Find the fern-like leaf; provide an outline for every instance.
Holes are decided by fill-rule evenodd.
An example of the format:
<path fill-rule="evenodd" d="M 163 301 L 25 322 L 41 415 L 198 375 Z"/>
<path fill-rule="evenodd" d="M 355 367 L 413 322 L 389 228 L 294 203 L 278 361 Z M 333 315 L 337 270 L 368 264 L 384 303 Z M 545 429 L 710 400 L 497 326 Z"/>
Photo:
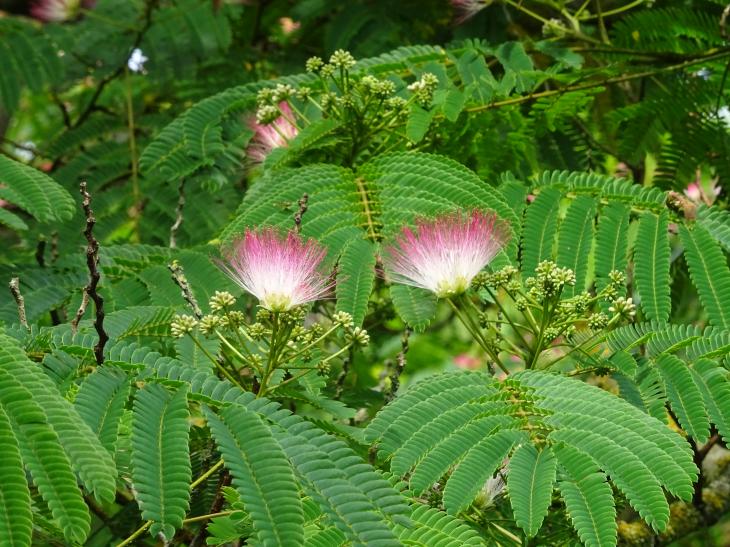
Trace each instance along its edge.
<path fill-rule="evenodd" d="M 149 531 L 154 536 L 161 534 L 169 541 L 181 525 L 189 504 L 191 473 L 188 440 L 189 434 L 187 389 L 179 389 L 174 395 L 158 384 L 149 384 L 137 392 L 135 399 L 132 432 L 132 478 L 143 519 L 154 521 Z"/>
<path fill-rule="evenodd" d="M 565 474 L 558 482 L 558 487 L 565 502 L 568 513 L 581 540 L 588 547 L 614 547 L 617 541 L 616 513 L 612 491 L 604 473 L 600 472 L 594 461 L 587 455 L 571 447 L 564 445 L 557 445 L 552 448 Z"/>
<path fill-rule="evenodd" d="M 668 217 L 665 211 L 659 215 L 647 212 L 639 220 L 637 239 L 634 250 L 634 260 L 635 264 L 634 275 L 637 287 L 641 300 L 641 307 L 648 319 L 663 321 L 668 320 L 671 309 L 669 266 L 670 254 L 670 247 L 668 237 Z"/>
<path fill-rule="evenodd" d="M 61 446 L 58 436 L 46 422 L 46 416 L 27 390 L 12 376 L 0 366 L 0 404 L 10 420 L 15 435 L 18 440 L 23 461 L 30 471 L 34 482 L 63 531 L 65 537 L 68 541 L 83 543 L 90 529 L 90 517 L 70 464 Z M 0 347 L 0 363 L 13 356 Z"/>
<path fill-rule="evenodd" d="M 673 354 L 662 354 L 656 360 L 656 364 L 666 387 L 667 396 L 672 408 L 676 415 L 682 428 L 699 443 L 706 442 L 709 432 L 709 421 L 705 409 L 701 393 L 687 365 Z"/>
<path fill-rule="evenodd" d="M 523 231 L 522 248 L 522 269 L 523 275 L 528 276 L 532 275 L 540 261 L 553 258 L 553 247 L 558 218 L 561 194 L 558 189 L 548 187 L 542 189 L 534 201 L 527 209 Z"/>
<path fill-rule="evenodd" d="M 709 318 L 711 324 L 726 329 L 730 329 L 730 306 L 726 303 L 730 302 L 730 271 L 728 267 L 726 258 L 718 245 L 705 228 L 700 225 L 696 225 L 691 229 L 681 224 L 680 229 L 680 237 L 685 249 L 685 255 L 693 282 L 697 289 L 703 306 Z"/>
<path fill-rule="evenodd" d="M 31 545 L 32 525 L 31 498 L 17 440 L 15 436 L 9 419 L 4 410 L 0 406 L 0 444 L 3 448 L 3 454 L 0 460 L 0 544 L 9 547 L 22 547 Z"/>
<path fill-rule="evenodd" d="M 515 452 L 511 458 L 507 483 L 511 503 L 514 513 L 516 523 L 524 530 L 528 537 L 534 537 L 538 531 L 547 512 L 556 475 L 556 466 L 557 462 L 553 453 L 549 448 L 538 450 L 533 444 L 523 444 Z"/>
<path fill-rule="evenodd" d="M 240 406 L 235 405 L 224 409 L 218 417 L 211 410 L 206 410 L 206 418 L 227 465 L 233 474 L 234 482 L 247 511 L 251 516 L 260 544 L 267 546 L 301 545 L 303 541 L 303 512 L 291 466 L 280 446 L 273 437 L 258 415 Z"/>
<path fill-rule="evenodd" d="M 426 547 L 451 547 L 474 546 L 483 546 L 487 543 L 480 537 L 476 531 L 458 519 L 436 509 L 423 505 L 418 505 L 412 512 L 411 517 L 415 525 L 409 528 L 402 526 L 396 527 L 398 538 L 404 545 L 420 545 Z"/>
<path fill-rule="evenodd" d="M 629 207 L 625 204 L 613 202 L 602 209 L 596 237 L 595 256 L 596 290 L 600 292 L 609 282 L 608 274 L 613 270 L 626 271 L 628 241 L 629 215 Z"/>
<path fill-rule="evenodd" d="M 515 443 L 524 436 L 521 431 L 505 429 L 485 438 L 472 448 L 466 455 L 453 472 L 445 486 L 443 499 L 444 505 L 449 514 L 457 514 L 471 503 L 487 481 L 501 465 Z"/>
<path fill-rule="evenodd" d="M 694 379 L 701 392 L 704 403 L 711 420 L 724 440 L 730 439 L 730 379 L 728 379 L 727 370 L 720 366 L 716 362 L 709 359 L 700 359 L 694 363 L 690 369 Z"/>
<path fill-rule="evenodd" d="M 31 167 L 15 161 L 4 155 L 0 155 L 0 197 L 5 199 L 19 206 L 41 222 L 48 222 L 68 220 L 73 216 L 75 208 L 74 201 L 68 192 L 59 184 L 46 174 Z"/>
<path fill-rule="evenodd" d="M 372 243 L 364 239 L 354 239 L 345 249 L 340 258 L 338 272 L 339 279 L 336 287 L 337 305 L 337 311 L 344 311 L 351 314 L 356 326 L 361 325 L 367 312 L 367 304 L 373 286 L 375 275 L 375 251 Z"/>
<path fill-rule="evenodd" d="M 123 373 L 117 369 L 110 367 L 104 367 L 97 370 L 86 378 L 81 385 L 74 402 L 78 413 L 99 438 L 102 444 L 110 453 L 114 455 L 119 425 L 130 390 L 130 379 Z"/>
<path fill-rule="evenodd" d="M 593 225 L 595 213 L 595 199 L 588 196 L 578 196 L 571 204 L 559 229 L 557 263 L 561 266 L 569 268 L 574 271 L 576 278 L 575 286 L 566 287 L 565 292 L 566 296 L 571 296 L 576 292 L 585 291 L 586 285 L 589 259 L 593 238 Z"/>
<path fill-rule="evenodd" d="M 434 294 L 426 290 L 405 285 L 396 284 L 391 286 L 390 293 L 395 309 L 407 324 L 416 332 L 423 332 L 436 314 L 437 300 Z"/>

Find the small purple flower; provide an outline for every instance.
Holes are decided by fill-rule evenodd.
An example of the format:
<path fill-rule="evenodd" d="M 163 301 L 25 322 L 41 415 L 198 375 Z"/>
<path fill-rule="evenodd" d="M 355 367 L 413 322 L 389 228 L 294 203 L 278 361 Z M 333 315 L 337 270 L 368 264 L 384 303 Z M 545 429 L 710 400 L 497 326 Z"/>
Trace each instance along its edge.
<path fill-rule="evenodd" d="M 475 210 L 468 213 L 459 211 L 440 216 L 432 220 L 418 220 L 416 232 L 405 226 L 390 246 L 385 249 L 384 263 L 386 271 L 397 282 L 422 288 L 433 292 L 439 297 L 446 297 L 460 294 L 466 291 L 472 280 L 494 257 L 509 240 L 508 226 L 493 212 Z"/>
<path fill-rule="evenodd" d="M 279 109 L 283 115 L 271 123 L 264 125 L 253 120 L 248 124 L 255 132 L 247 149 L 247 156 L 256 164 L 262 163 L 271 151 L 276 148 L 288 146 L 289 141 L 298 135 L 298 128 L 290 122 L 293 118 L 293 113 L 287 102 L 280 102 Z"/>
<path fill-rule="evenodd" d="M 455 15 L 454 20 L 454 24 L 459 25 L 463 23 L 474 16 L 483 9 L 489 6 L 492 2 L 492 0 L 451 0 L 451 4 L 454 10 Z"/>
<path fill-rule="evenodd" d="M 321 264 L 326 254 L 326 249 L 311 239 L 305 241 L 299 235 L 292 231 L 283 236 L 275 228 L 265 228 L 258 230 L 247 230 L 241 238 L 234 242 L 221 268 L 239 285 L 245 290 L 258 298 L 262 307 L 275 312 L 286 311 L 297 306 L 325 297 L 335 285 L 334 279 L 321 270 Z"/>

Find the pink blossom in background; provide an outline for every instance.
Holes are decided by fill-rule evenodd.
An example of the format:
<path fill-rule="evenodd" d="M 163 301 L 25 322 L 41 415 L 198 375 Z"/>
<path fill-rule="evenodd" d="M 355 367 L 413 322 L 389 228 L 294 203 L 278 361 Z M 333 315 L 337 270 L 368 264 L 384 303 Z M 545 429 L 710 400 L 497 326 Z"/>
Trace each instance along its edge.
<path fill-rule="evenodd" d="M 261 306 L 271 311 L 285 311 L 297 306 L 320 299 L 328 294 L 335 284 L 334 280 L 320 269 L 322 261 L 326 255 L 326 249 L 313 240 L 304 240 L 292 230 L 284 236 L 272 227 L 258 230 L 247 230 L 241 238 L 234 242 L 221 267 L 233 280 L 245 290 L 259 299 Z"/>
<path fill-rule="evenodd" d="M 458 25 L 463 23 L 474 16 L 483 9 L 489 6 L 492 2 L 492 0 L 450 0 L 454 11 L 454 24 Z"/>
<path fill-rule="evenodd" d="M 452 359 L 457 368 L 471 370 L 475 370 L 479 368 L 481 364 L 481 360 L 474 356 L 464 353 L 457 355 Z"/>
<path fill-rule="evenodd" d="M 44 22 L 62 22 L 74 18 L 82 8 L 92 8 L 95 2 L 94 0 L 36 0 L 31 4 L 30 12 L 33 17 Z"/>
<path fill-rule="evenodd" d="M 297 30 L 301 27 L 301 23 L 296 21 L 289 17 L 281 17 L 278 21 L 283 34 L 288 36 Z"/>
<path fill-rule="evenodd" d="M 416 232 L 405 226 L 392 244 L 385 249 L 384 262 L 386 271 L 396 282 L 426 289 L 442 298 L 463 293 L 469 286 L 472 280 L 494 257 L 509 240 L 509 232 L 506 224 L 500 220 L 494 212 L 475 210 L 469 213 L 459 211 L 440 216 L 432 220 L 416 220 Z"/>
<path fill-rule="evenodd" d="M 288 142 L 298 134 L 298 129 L 288 120 L 294 118 L 293 113 L 287 102 L 281 102 L 278 107 L 284 115 L 278 118 L 272 123 L 267 125 L 263 125 L 256 122 L 255 119 L 250 121 L 249 125 L 255 132 L 247 148 L 247 156 L 254 163 L 262 163 L 271 151 L 276 148 L 288 146 Z"/>
<path fill-rule="evenodd" d="M 713 204 L 715 200 L 722 190 L 721 186 L 717 185 L 717 179 L 711 181 L 711 192 L 708 194 L 704 189 L 701 183 L 700 173 L 698 172 L 696 180 L 688 185 L 684 192 L 687 197 L 696 203 L 704 203 L 709 206 Z"/>

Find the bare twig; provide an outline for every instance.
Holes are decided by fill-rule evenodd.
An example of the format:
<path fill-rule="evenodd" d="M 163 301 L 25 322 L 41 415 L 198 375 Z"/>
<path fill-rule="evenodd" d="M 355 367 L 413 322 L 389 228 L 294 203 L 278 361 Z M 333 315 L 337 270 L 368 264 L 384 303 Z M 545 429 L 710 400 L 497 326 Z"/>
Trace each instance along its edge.
<path fill-rule="evenodd" d="M 38 242 L 35 255 L 36 261 L 41 268 L 45 268 L 45 250 L 47 242 L 44 236 Z"/>
<path fill-rule="evenodd" d="M 192 309 L 195 316 L 199 319 L 203 317 L 202 311 L 194 295 L 186 278 L 182 267 L 177 260 L 173 260 L 168 266 L 168 268 L 171 272 L 173 281 L 178 285 L 182 292 L 182 296 L 188 303 Z"/>
<path fill-rule="evenodd" d="M 306 212 L 308 208 L 308 194 L 304 193 L 298 201 L 299 208 L 297 212 L 294 216 L 295 230 L 296 234 L 301 232 L 301 227 L 302 217 Z"/>
<path fill-rule="evenodd" d="M 59 235 L 57 231 L 54 231 L 51 235 L 51 263 L 55 263 L 59 256 L 58 247 L 58 243 Z"/>
<path fill-rule="evenodd" d="M 16 303 L 18 311 L 19 321 L 23 327 L 28 328 L 24 299 L 20 291 L 19 282 L 19 277 L 15 277 L 11 279 L 9 285 L 10 291 Z"/>
<path fill-rule="evenodd" d="M 342 369 L 338 376 L 336 380 L 336 388 L 334 398 L 335 400 L 339 400 L 344 390 L 344 386 L 346 378 L 349 372 L 351 361 L 350 357 L 348 356 L 343 359 Z"/>
<path fill-rule="evenodd" d="M 389 376 L 390 382 L 390 388 L 385 392 L 384 396 L 386 404 L 394 399 L 400 386 L 400 376 L 404 370 L 406 363 L 406 355 L 409 349 L 409 338 L 412 331 L 410 328 L 406 327 L 401 338 L 401 351 L 397 354 L 395 366 Z"/>
<path fill-rule="evenodd" d="M 83 289 L 82 303 L 74 320 L 76 325 L 84 313 L 90 298 L 95 304 L 95 315 L 94 326 L 98 336 L 98 341 L 94 348 L 95 359 L 98 364 L 102 364 L 104 360 L 104 347 L 109 338 L 104 328 L 104 310 L 103 306 L 104 300 L 98 292 L 98 285 L 101 276 L 99 268 L 99 244 L 93 234 L 93 230 L 96 220 L 91 205 L 91 196 L 87 189 L 87 184 L 84 180 L 80 185 L 80 192 L 83 198 L 82 205 L 86 219 L 86 225 L 83 233 L 87 241 L 86 256 L 87 267 L 89 271 L 89 282 Z"/>
<path fill-rule="evenodd" d="M 176 209 L 176 218 L 174 224 L 171 226 L 170 231 L 169 248 L 176 248 L 177 244 L 176 240 L 177 232 L 184 220 L 183 212 L 185 203 L 185 180 L 183 177 L 178 188 L 178 201 Z"/>
<path fill-rule="evenodd" d="M 72 333 L 77 333 L 79 323 L 83 317 L 85 313 L 88 306 L 89 300 L 89 295 L 85 286 L 82 291 L 82 299 L 74 318 L 71 322 Z"/>

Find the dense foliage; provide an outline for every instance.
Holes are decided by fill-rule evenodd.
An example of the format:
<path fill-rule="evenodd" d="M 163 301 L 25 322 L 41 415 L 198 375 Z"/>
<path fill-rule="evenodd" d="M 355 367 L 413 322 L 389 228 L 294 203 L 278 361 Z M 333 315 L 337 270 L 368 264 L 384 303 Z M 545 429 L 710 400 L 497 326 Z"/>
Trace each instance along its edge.
<path fill-rule="evenodd" d="M 0 299 L 0 545 L 282 545 L 666 545 L 718 523 L 730 510 L 730 360 L 730 212 L 730 8 L 724 1 L 534 0 L 327 1 L 323 0 L 42 0 L 0 3 L 0 276 L 9 287 Z"/>

